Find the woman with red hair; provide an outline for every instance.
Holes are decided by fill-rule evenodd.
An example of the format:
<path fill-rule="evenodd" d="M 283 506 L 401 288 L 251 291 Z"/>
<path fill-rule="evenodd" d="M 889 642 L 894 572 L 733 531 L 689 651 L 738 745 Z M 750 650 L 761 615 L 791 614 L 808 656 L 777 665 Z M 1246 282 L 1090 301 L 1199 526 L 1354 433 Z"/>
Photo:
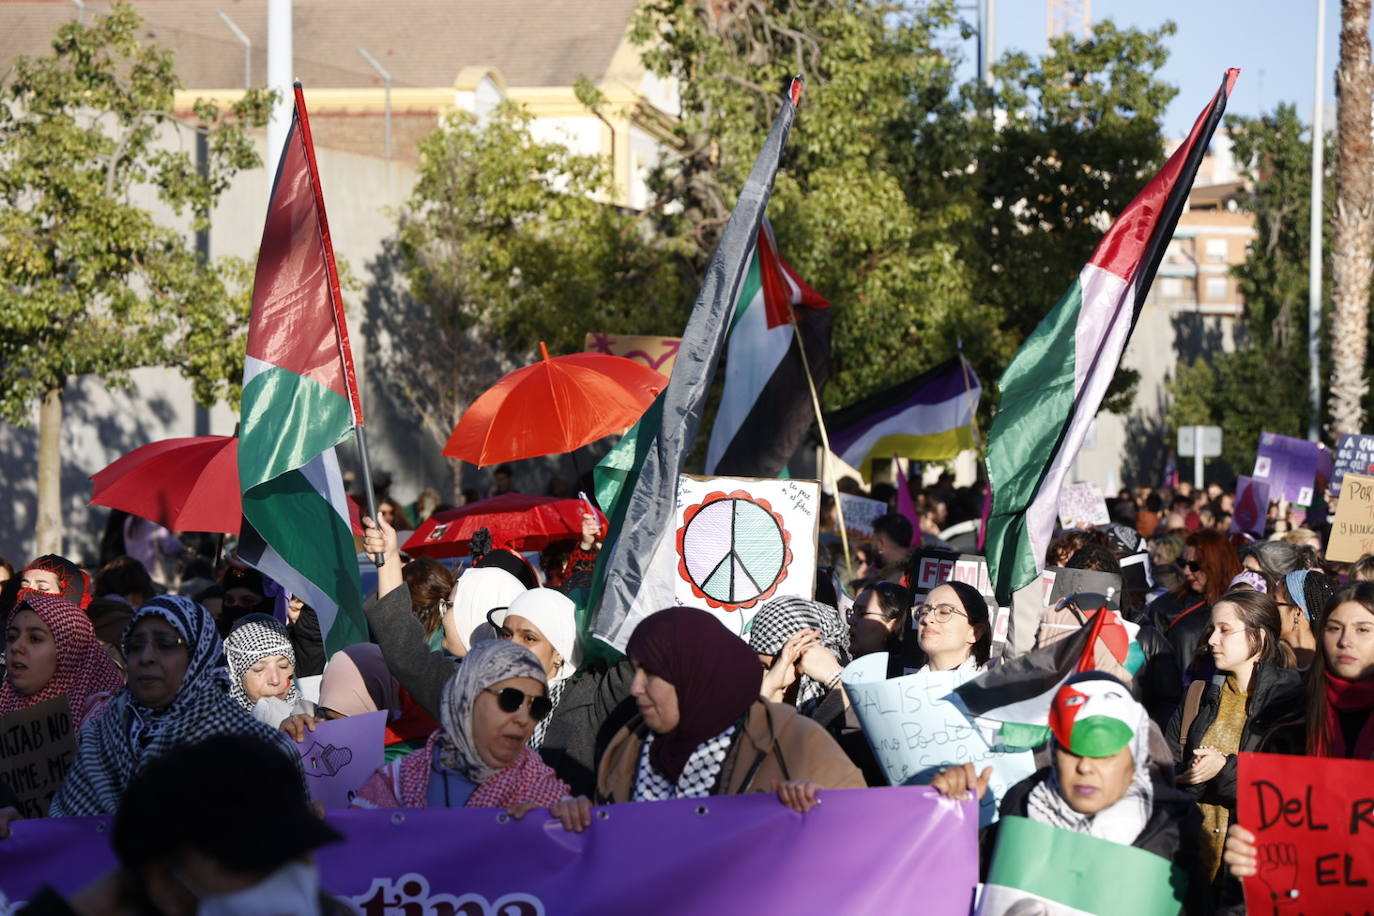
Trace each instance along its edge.
<path fill-rule="evenodd" d="M 1179 588 L 1156 599 L 1149 607 L 1151 622 L 1169 640 L 1187 681 L 1197 677 L 1201 673 L 1189 670 L 1197 655 L 1201 635 L 1209 623 L 1211 606 L 1226 592 L 1231 581 L 1241 570 L 1236 554 L 1224 534 L 1213 530 L 1200 530 L 1188 535 L 1179 563 L 1184 575 L 1184 583 Z"/>

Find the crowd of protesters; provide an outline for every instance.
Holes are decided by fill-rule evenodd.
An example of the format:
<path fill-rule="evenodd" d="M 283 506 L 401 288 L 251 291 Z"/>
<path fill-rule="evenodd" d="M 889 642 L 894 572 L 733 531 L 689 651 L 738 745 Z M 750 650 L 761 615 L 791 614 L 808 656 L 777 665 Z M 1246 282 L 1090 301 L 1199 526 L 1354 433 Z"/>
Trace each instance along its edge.
<path fill-rule="evenodd" d="M 663 608 L 636 627 L 622 661 L 586 658 L 571 594 L 587 584 L 601 544 L 591 514 L 580 537 L 546 550 L 540 563 L 479 536 L 462 566 L 402 555 L 397 534 L 442 507 L 430 490 L 407 506 L 384 496 L 358 545 L 383 559 L 365 614 L 371 638 L 327 657 L 315 611 L 219 546 L 115 517 L 94 573 L 59 555 L 0 565 L 0 609 L 7 623 L 0 716 L 62 695 L 78 728 L 78 751 L 48 815 L 114 815 L 119 871 L 93 887 L 51 889 L 32 903 L 32 912 L 183 912 L 210 898 L 292 901 L 292 912 L 333 912 L 304 853 L 338 837 L 307 804 L 296 740 L 331 719 L 384 710 L 386 761 L 356 793 L 355 807 L 496 807 L 522 818 L 543 809 L 570 831 L 594 830 L 593 805 L 763 792 L 805 814 L 825 790 L 887 784 L 840 682 L 845 666 L 866 654 L 888 652 L 888 677 L 923 671 L 986 671 L 1024 647 L 994 637 L 997 610 L 975 586 L 953 580 L 919 592 L 917 563 L 932 551 L 975 553 L 984 487 L 956 488 L 949 476 L 911 491 L 916 518 L 891 510 L 841 548 L 835 497 L 823 496 L 820 562 L 814 595 L 771 598 L 759 608 L 743 640 L 704 610 Z M 1109 500 L 1110 524 L 1062 529 L 1046 551 L 1045 565 L 1120 577 L 1114 611 L 1132 623 L 1143 664 L 1076 675 L 1053 700 L 1085 702 L 1117 724 L 1110 741 L 1057 730 L 1036 755 L 1043 768 L 1005 793 L 1000 810 L 1162 855 L 1191 875 L 1187 913 L 1239 912 L 1241 878 L 1256 870 L 1255 835 L 1236 821 L 1238 752 L 1247 751 L 1374 759 L 1374 561 L 1370 556 L 1350 565 L 1325 563 L 1326 521 L 1278 504 L 1261 536 L 1233 532 L 1233 494 L 1180 484 L 1171 492 L 1137 488 Z M 250 829 L 253 810 L 291 823 L 291 843 L 257 845 L 249 858 L 220 855 L 225 845 L 206 824 L 149 840 L 151 805 L 175 805 L 188 818 L 220 818 L 227 836 Z M 1030 647 L 1046 646 L 1105 609 L 1068 602 L 1045 608 Z M 987 792 L 989 774 L 967 766 L 941 770 L 933 785 L 952 798 Z M 840 491 L 899 504 L 890 484 L 865 493 L 848 480 Z M 20 815 L 0 784 L 0 837 Z M 194 784 L 221 771 L 227 795 L 195 792 Z M 252 767 L 254 790 L 244 792 L 238 766 Z M 498 469 L 498 490 L 510 490 L 509 469 Z M 982 836 L 985 868 L 996 826 Z"/>

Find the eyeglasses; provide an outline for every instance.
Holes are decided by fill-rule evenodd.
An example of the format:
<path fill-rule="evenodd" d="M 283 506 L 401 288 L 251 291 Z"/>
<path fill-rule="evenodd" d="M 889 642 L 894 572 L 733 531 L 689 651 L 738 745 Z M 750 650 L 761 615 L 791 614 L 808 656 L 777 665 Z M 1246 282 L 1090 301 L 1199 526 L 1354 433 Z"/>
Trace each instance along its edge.
<path fill-rule="evenodd" d="M 529 695 L 514 687 L 500 688 L 485 688 L 485 692 L 496 695 L 499 708 L 506 713 L 514 713 L 528 702 L 529 708 L 529 714 L 535 722 L 541 721 L 548 716 L 552 709 L 553 703 L 546 695 Z"/>
<path fill-rule="evenodd" d="M 1181 565 L 1191 571 L 1196 572 L 1200 571 L 1202 567 L 1200 563 L 1196 561 L 1183 561 Z"/>
<path fill-rule="evenodd" d="M 918 622 L 931 615 L 937 623 L 946 623 L 955 616 L 967 617 L 966 613 L 950 605 L 945 604 L 939 605 L 922 604 L 917 606 L 913 609 L 913 618 Z"/>
<path fill-rule="evenodd" d="M 182 646 L 186 646 L 186 641 L 181 636 L 164 632 L 158 632 L 151 635 L 147 634 L 135 634 L 124 641 L 122 648 L 125 656 L 130 657 L 143 651 L 150 643 L 159 654 L 169 653 Z"/>

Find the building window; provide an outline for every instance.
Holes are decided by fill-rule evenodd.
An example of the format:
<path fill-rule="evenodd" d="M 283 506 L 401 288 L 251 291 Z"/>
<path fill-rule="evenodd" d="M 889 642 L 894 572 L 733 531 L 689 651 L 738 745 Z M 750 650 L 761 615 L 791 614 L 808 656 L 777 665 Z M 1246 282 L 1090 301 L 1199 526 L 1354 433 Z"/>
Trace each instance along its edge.
<path fill-rule="evenodd" d="M 1160 292 L 1161 296 L 1165 298 L 1177 299 L 1183 297 L 1183 283 L 1181 278 L 1175 277 L 1166 277 L 1162 279 Z"/>
<path fill-rule="evenodd" d="M 1228 283 L 1226 277 L 1209 277 L 1206 281 L 1206 295 L 1209 300 L 1223 300 L 1227 297 Z"/>
<path fill-rule="evenodd" d="M 1211 238 L 1206 240 L 1206 257 L 1208 261 L 1220 263 L 1225 263 L 1227 259 L 1228 251 L 1227 239 L 1223 238 Z"/>

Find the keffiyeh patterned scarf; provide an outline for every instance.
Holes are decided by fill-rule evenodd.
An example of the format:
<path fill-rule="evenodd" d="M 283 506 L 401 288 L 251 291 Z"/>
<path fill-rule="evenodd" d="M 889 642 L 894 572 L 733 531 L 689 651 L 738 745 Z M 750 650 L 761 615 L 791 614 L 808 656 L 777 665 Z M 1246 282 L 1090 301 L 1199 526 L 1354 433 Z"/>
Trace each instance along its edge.
<path fill-rule="evenodd" d="M 711 796 L 738 725 L 732 725 L 722 733 L 702 744 L 691 754 L 676 783 L 672 783 L 651 764 L 650 749 L 656 736 L 652 731 L 648 734 L 641 749 L 631 801 L 654 801 L 678 798 L 694 798 Z"/>
<path fill-rule="evenodd" d="M 568 680 L 559 680 L 549 685 L 548 696 L 552 704 L 552 708 L 548 716 L 536 723 L 535 728 L 527 745 L 531 748 L 537 750 L 542 747 L 548 730 L 569 682 Z"/>
<path fill-rule="evenodd" d="M 790 638 L 804 629 L 814 629 L 820 631 L 822 644 L 835 654 L 841 666 L 849 664 L 848 629 L 836 609 L 822 603 L 795 597 L 779 597 L 766 602 L 753 619 L 749 635 L 750 646 L 756 653 L 776 655 Z M 826 686 L 802 674 L 798 679 L 795 706 L 805 714 L 826 695 Z"/>
<path fill-rule="evenodd" d="M 67 696 L 73 723 L 80 725 L 94 704 L 107 698 L 122 687 L 124 679 L 96 636 L 90 618 L 78 606 L 59 596 L 30 592 L 11 613 L 6 627 L 20 611 L 27 608 L 39 617 L 52 635 L 55 654 L 55 670 L 48 683 L 31 696 L 22 695 L 6 680 L 0 683 L 0 716 L 61 696 Z"/>
<path fill-rule="evenodd" d="M 280 655 L 286 657 L 292 666 L 291 684 L 283 702 L 292 708 L 301 698 L 294 674 L 296 661 L 294 651 L 285 627 L 274 618 L 262 614 L 249 619 L 241 620 L 224 641 L 224 652 L 229 672 L 229 694 L 247 710 L 252 710 L 256 704 L 247 694 L 243 686 L 244 677 L 256 663 L 266 657 Z"/>
<path fill-rule="evenodd" d="M 125 637 L 144 619 L 154 615 L 163 619 L 183 637 L 189 654 L 187 668 L 176 696 L 166 707 L 152 708 L 137 704 L 127 687 L 115 696 L 105 713 L 85 727 L 76 760 L 51 805 L 50 816 L 114 815 L 126 785 L 142 764 L 178 745 L 191 744 L 215 734 L 250 734 L 275 745 L 288 755 L 299 770 L 299 754 L 288 736 L 254 719 L 229 693 L 222 647 L 213 619 L 199 604 L 182 596 L 166 595 L 148 601 L 130 621 Z"/>

